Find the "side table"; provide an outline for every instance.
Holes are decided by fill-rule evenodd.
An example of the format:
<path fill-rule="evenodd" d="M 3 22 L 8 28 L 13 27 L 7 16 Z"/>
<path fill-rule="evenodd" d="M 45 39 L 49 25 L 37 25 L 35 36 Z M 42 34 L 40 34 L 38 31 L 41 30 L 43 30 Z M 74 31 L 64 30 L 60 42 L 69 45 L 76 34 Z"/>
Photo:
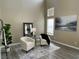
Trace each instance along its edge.
<path fill-rule="evenodd" d="M 39 42 L 41 46 L 41 39 L 36 37 L 36 35 L 34 35 L 33 39 L 35 39 L 35 46 L 39 46 L 38 45 Z"/>

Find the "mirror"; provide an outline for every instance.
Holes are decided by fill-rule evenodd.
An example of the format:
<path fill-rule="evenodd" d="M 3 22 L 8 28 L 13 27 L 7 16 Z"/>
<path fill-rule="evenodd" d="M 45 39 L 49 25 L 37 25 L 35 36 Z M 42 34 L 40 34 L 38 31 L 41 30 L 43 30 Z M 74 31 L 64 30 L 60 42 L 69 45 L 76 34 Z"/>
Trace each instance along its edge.
<path fill-rule="evenodd" d="M 23 36 L 33 36 L 32 30 L 33 26 L 33 23 L 23 23 Z"/>

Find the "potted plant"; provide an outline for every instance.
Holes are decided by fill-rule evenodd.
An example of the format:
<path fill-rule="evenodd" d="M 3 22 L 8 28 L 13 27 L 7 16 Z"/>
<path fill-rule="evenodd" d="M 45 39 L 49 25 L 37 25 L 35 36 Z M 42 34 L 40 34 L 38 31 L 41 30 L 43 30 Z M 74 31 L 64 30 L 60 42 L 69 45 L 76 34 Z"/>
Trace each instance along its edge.
<path fill-rule="evenodd" d="M 11 27 L 11 25 L 9 24 L 5 24 L 3 27 L 3 28 L 5 31 L 5 36 L 7 45 L 11 44 L 12 42 L 12 36 L 10 31 Z M 2 44 L 5 45 L 4 38 Z"/>

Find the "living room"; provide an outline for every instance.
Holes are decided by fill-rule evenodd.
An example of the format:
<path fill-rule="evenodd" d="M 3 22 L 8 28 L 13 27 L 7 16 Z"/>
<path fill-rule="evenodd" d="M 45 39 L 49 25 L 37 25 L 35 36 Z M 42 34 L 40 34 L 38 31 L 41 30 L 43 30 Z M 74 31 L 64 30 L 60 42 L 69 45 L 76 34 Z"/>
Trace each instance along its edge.
<path fill-rule="evenodd" d="M 9 52 L 5 52 L 1 50 L 2 48 L 4 51 L 4 47 L 6 47 L 5 43 L 7 42 L 4 42 L 4 44 L 2 44 L 2 38 L 0 41 L 1 46 L 0 51 L 1 52 L 2 52 L 0 56 L 1 56 L 1 59 L 12 59 L 13 56 L 13 59 L 33 59 L 33 58 L 35 59 L 35 55 L 38 56 L 36 59 L 78 59 L 79 57 L 79 42 L 78 38 L 79 40 L 78 33 L 79 33 L 78 29 L 79 27 L 78 22 L 79 16 L 78 18 L 79 12 L 78 3 L 79 1 L 77 0 L 30 0 L 32 1 L 28 0 L 0 0 L 0 18 L 3 22 L 5 24 L 3 25 L 8 24 L 11 26 L 10 30 L 12 38 L 12 43 L 9 44 L 6 50 L 9 50 Z M 51 44 L 49 45 L 44 46 L 40 47 L 40 42 L 36 47 L 35 45 L 32 50 L 31 48 L 26 54 L 26 51 L 20 51 L 18 50 L 19 53 L 15 52 L 15 50 L 11 50 L 15 47 L 21 47 L 19 46 L 17 45 L 23 45 L 20 42 L 22 37 L 27 36 L 25 32 L 27 32 L 23 29 L 25 29 L 25 25 L 22 24 L 28 24 L 28 23 L 32 24 L 33 27 L 32 28 L 33 32 L 32 35 L 35 35 L 33 39 L 34 39 L 38 38 L 40 34 L 48 34 L 48 35 L 50 38 Z M 70 19 L 73 18 L 74 20 L 74 17 L 77 21 L 77 23 L 76 30 L 72 30 L 66 29 L 68 30 L 55 29 L 55 21 L 54 23 L 56 16 L 57 17 L 63 18 L 68 19 L 66 18 Z M 50 19 L 54 20 L 50 22 L 54 22 L 52 24 L 50 24 L 50 25 L 54 24 L 52 25 L 54 26 L 49 29 L 48 25 L 49 26 L 47 19 L 48 20 L 52 20 Z M 52 48 L 49 50 L 48 49 L 52 44 Z M 50 35 L 46 32 L 50 32 L 53 34 L 51 35 L 50 33 Z M 53 52 L 48 54 L 46 53 L 50 51 L 51 51 Z M 18 57 L 18 53 L 19 55 L 21 57 Z M 35 53 L 37 52 L 39 51 L 39 53 Z M 7 54 L 8 56 L 8 57 L 6 56 Z M 3 40 L 5 41 L 5 39 Z M 23 48 L 19 48 L 21 49 Z M 54 53 L 55 51 L 55 55 Z M 21 56 L 20 54 L 21 52 Z M 9 48 L 11 49 L 8 49 Z M 42 52 L 44 53 L 41 53 Z M 23 57 L 24 56 L 26 57 Z M 28 56 L 30 57 L 27 57 Z"/>

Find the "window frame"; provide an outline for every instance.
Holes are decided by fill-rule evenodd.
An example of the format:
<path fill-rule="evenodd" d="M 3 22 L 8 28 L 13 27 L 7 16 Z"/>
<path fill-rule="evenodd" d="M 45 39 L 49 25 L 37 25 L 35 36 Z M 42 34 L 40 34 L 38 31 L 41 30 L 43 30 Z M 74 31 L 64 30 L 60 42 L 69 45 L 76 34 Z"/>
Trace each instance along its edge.
<path fill-rule="evenodd" d="M 48 32 L 47 29 L 48 23 L 47 25 L 48 22 L 45 23 L 47 24 L 46 27 L 46 33 L 51 36 L 54 36 L 55 32 L 55 20 L 54 13 L 51 17 L 51 14 L 49 17 L 47 13 L 47 15 L 47 22 L 48 20 L 48 19 L 52 19 L 53 17 L 54 21 L 54 24 L 53 35 L 51 35 L 47 33 Z M 53 6 L 52 8 L 48 8 L 50 9 L 54 8 L 55 9 Z M 47 12 L 48 14 L 48 9 Z M 54 11 L 54 10 L 53 9 L 53 11 Z"/>

